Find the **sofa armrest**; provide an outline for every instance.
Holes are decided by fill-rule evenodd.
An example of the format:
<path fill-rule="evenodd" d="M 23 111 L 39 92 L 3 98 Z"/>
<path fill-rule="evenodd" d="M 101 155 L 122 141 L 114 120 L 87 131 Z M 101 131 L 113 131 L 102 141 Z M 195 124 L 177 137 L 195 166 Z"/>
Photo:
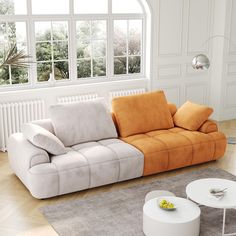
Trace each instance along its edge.
<path fill-rule="evenodd" d="M 7 146 L 8 154 L 9 161 L 12 168 L 15 172 L 17 174 L 22 171 L 26 172 L 32 167 L 41 164 L 50 162 L 50 159 L 48 153 L 44 150 L 35 146 L 28 141 L 23 135 L 22 133 L 14 133 L 9 137 Z"/>
<path fill-rule="evenodd" d="M 212 120 L 208 120 L 206 121 L 202 124 L 198 130 L 199 131 L 203 133 L 204 133 L 208 134 L 206 133 L 216 132 L 218 131 L 218 127 L 216 122 Z"/>

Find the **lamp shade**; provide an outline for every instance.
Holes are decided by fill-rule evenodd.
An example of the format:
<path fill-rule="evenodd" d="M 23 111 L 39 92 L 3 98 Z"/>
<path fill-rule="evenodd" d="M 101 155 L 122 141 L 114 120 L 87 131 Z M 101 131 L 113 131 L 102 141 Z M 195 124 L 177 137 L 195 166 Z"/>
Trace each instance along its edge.
<path fill-rule="evenodd" d="M 205 70 L 203 69 L 207 70 L 210 66 L 210 62 L 207 56 L 203 54 L 199 54 L 195 56 L 192 61 L 192 67 L 195 69 L 200 69 Z"/>

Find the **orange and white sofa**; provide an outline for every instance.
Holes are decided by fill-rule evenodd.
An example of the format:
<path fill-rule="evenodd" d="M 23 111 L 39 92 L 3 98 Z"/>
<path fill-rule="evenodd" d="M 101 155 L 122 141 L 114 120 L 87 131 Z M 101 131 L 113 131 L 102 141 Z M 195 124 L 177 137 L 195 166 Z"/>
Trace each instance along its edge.
<path fill-rule="evenodd" d="M 218 159 L 224 155 L 226 144 L 226 138 L 224 134 L 218 131 L 217 124 L 207 119 L 213 110 L 208 107 L 188 102 L 177 110 L 176 106 L 167 102 L 163 91 L 158 91 L 138 95 L 114 98 L 112 102 L 113 116 L 101 100 L 62 105 L 55 105 L 50 108 L 50 119 L 36 121 L 24 125 L 21 133 L 12 134 L 8 141 L 8 153 L 10 165 L 15 173 L 35 198 L 42 199 L 103 185 L 183 167 Z"/>

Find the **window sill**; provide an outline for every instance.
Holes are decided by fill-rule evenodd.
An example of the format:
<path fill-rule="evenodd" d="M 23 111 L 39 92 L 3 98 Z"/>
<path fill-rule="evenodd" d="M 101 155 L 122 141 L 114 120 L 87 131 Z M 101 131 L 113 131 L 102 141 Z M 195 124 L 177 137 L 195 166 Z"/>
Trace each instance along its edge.
<path fill-rule="evenodd" d="M 64 81 L 56 82 L 55 84 L 43 83 L 38 83 L 34 85 L 30 84 L 18 85 L 12 86 L 5 86 L 1 88 L 0 89 L 0 93 L 1 95 L 5 94 L 9 95 L 9 92 L 13 94 L 18 91 L 22 93 L 30 91 L 34 91 L 49 90 L 61 90 L 69 88 L 75 88 L 79 89 L 86 88 L 94 88 L 94 91 L 96 91 L 96 88 L 105 88 L 103 89 L 110 88 L 115 88 L 128 85 L 137 85 L 142 84 L 146 86 L 144 87 L 148 87 L 149 82 L 149 78 L 148 78 L 144 76 L 132 76 L 126 77 L 128 76 L 124 77 L 119 77 L 110 79 L 106 78 L 100 79 L 84 79 L 73 81 Z"/>

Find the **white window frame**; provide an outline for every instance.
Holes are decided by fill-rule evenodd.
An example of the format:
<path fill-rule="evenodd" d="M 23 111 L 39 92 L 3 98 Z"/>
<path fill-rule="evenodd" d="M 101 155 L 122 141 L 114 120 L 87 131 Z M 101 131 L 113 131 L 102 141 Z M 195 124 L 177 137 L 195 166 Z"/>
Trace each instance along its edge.
<path fill-rule="evenodd" d="M 36 62 L 36 48 L 35 31 L 34 26 L 36 21 L 68 21 L 68 45 L 69 79 L 56 81 L 55 84 L 50 84 L 48 81 L 44 82 L 37 82 L 37 63 L 32 63 L 29 68 L 28 79 L 28 83 L 9 85 L 0 85 L 0 91 L 42 88 L 53 86 L 75 85 L 96 83 L 139 79 L 147 78 L 146 73 L 146 50 L 147 16 L 141 0 L 137 0 L 142 8 L 143 13 L 139 14 L 133 13 L 124 14 L 112 13 L 112 0 L 108 0 L 108 14 L 74 14 L 74 7 L 73 0 L 69 0 L 69 14 L 37 15 L 32 15 L 32 9 L 31 0 L 27 0 L 27 15 L 1 15 L 1 21 L 18 22 L 16 21 L 26 22 L 27 46 L 28 54 L 32 56 L 32 61 Z M 106 76 L 90 78 L 77 78 L 77 56 L 76 22 L 80 20 L 107 20 L 107 49 L 106 62 Z M 113 38 L 113 24 L 114 20 L 134 20 L 138 19 L 142 20 L 142 32 L 141 55 L 141 64 L 140 73 L 134 74 L 114 75 L 114 61 Z"/>

